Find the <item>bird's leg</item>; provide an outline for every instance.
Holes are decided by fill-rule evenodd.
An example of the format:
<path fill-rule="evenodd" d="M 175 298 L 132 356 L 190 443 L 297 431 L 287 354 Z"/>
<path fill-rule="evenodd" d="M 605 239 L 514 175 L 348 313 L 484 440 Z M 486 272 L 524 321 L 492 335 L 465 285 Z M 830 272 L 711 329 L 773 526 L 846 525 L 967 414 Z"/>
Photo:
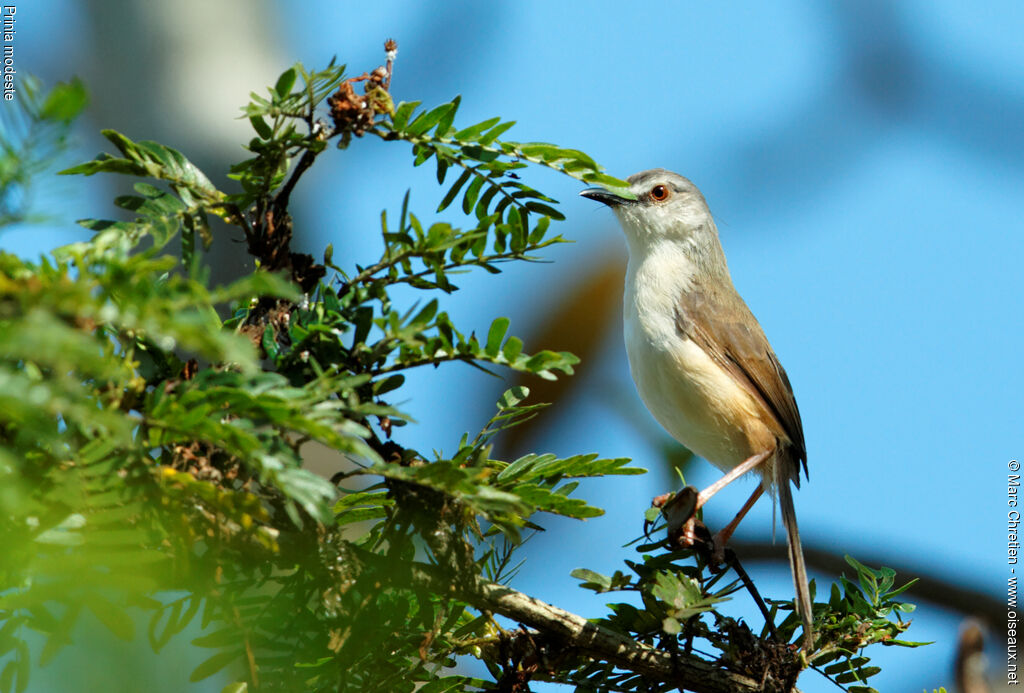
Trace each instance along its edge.
<path fill-rule="evenodd" d="M 718 480 L 699 493 L 694 510 L 694 514 L 698 510 L 720 490 L 744 474 L 754 469 L 770 457 L 774 450 L 769 450 L 752 456 L 727 472 Z M 692 544 L 696 537 L 693 528 L 693 517 L 682 530 L 682 541 L 686 544 Z M 742 516 L 733 521 L 737 525 Z M 747 502 L 751 505 L 756 498 Z M 749 507 L 742 512 L 745 514 Z"/>
<path fill-rule="evenodd" d="M 726 544 L 741 521 L 765 491 L 764 486 L 759 483 L 757 487 L 731 522 L 714 535 L 713 542 L 712 562 L 716 565 L 724 561 Z"/>
<path fill-rule="evenodd" d="M 744 474 L 752 470 L 765 461 L 774 452 L 770 450 L 758 454 L 751 457 L 730 470 L 718 480 L 699 493 L 696 508 L 699 509 L 715 494 L 730 483 Z"/>

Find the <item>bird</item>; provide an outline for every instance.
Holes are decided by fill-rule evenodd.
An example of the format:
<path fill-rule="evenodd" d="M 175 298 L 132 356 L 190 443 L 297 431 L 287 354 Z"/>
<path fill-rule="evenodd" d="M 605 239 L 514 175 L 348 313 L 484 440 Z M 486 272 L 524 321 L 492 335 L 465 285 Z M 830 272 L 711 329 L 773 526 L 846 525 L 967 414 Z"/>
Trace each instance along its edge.
<path fill-rule="evenodd" d="M 790 381 L 759 324 L 733 284 L 715 222 L 702 193 L 689 179 L 660 167 L 629 176 L 628 191 L 612 188 L 587 188 L 580 195 L 611 207 L 623 230 L 629 253 L 624 292 L 624 337 L 632 379 L 646 408 L 668 433 L 687 448 L 726 473 L 697 496 L 697 510 L 719 490 L 747 472 L 760 473 L 761 482 L 737 515 L 715 538 L 716 546 L 723 546 L 746 513 L 766 490 L 776 494 L 787 535 L 788 554 L 806 651 L 813 646 L 813 609 L 790 483 L 799 488 L 801 468 L 807 476 L 807 455 L 801 419 Z"/>

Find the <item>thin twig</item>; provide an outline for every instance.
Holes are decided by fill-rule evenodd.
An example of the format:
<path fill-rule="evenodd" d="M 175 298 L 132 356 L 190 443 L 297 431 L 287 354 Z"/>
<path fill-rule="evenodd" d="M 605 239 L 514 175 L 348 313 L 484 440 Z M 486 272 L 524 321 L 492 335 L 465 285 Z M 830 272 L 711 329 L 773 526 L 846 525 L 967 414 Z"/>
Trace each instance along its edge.
<path fill-rule="evenodd" d="M 732 549 L 727 547 L 725 550 L 726 561 L 735 571 L 743 583 L 759 609 L 773 638 L 778 641 L 780 641 L 774 622 L 762 598 L 748 574 L 742 566 L 736 554 Z"/>
<path fill-rule="evenodd" d="M 494 374 L 474 362 L 478 358 L 470 354 L 458 354 L 450 355 L 446 354 L 441 356 L 434 356 L 404 363 L 395 363 L 370 371 L 374 378 L 385 374 L 398 372 L 422 366 L 431 365 L 436 366 L 442 363 L 461 361 L 478 368 L 494 376 Z"/>

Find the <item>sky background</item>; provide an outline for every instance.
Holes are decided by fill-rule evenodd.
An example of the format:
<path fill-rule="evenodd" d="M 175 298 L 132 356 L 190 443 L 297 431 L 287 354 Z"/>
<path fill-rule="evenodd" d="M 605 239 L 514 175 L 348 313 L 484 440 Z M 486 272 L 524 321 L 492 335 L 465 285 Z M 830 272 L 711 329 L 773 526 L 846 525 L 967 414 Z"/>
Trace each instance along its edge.
<path fill-rule="evenodd" d="M 184 2 L 143 9 L 132 2 L 43 0 L 18 6 L 17 66 L 50 82 L 79 74 L 94 95 L 68 163 L 90 157 L 105 147 L 94 131 L 104 126 L 180 148 L 224 186 L 223 170 L 250 135 L 236 109 L 296 59 L 315 69 L 336 55 L 354 75 L 382 64 L 385 37 L 400 43 L 392 90 L 396 99 L 436 104 L 463 95 L 457 126 L 497 115 L 518 121 L 508 139 L 549 141 L 584 150 L 620 178 L 653 166 L 677 170 L 700 186 L 717 221 L 735 284 L 761 322 L 794 386 L 808 442 L 810 479 L 795 496 L 804 544 L 882 560 L 951 580 L 1001 600 L 1007 575 L 1005 540 L 1007 462 L 1022 454 L 1021 280 L 1024 245 L 1020 208 L 1024 189 L 1024 5 L 1009 1 L 985 3 L 785 0 L 769 4 L 570 2 Z M 397 210 L 407 187 L 413 209 L 428 219 L 440 198 L 431 167 L 413 170 L 407 146 L 366 140 L 319 161 L 295 195 L 300 242 L 317 257 L 331 241 L 336 262 L 367 263 L 379 253 L 379 210 Z M 551 304 L 600 268 L 625 261 L 625 245 L 610 211 L 577 196 L 578 182 L 540 171 L 529 181 L 564 202 L 560 233 L 573 242 L 545 254 L 552 263 L 514 268 L 499 277 L 469 275 L 443 306 L 458 324 L 484 331 L 492 318 L 507 314 L 514 333 L 529 336 Z M 649 499 L 673 486 L 670 476 L 658 473 L 594 481 L 578 491 L 609 512 L 589 522 L 545 521 L 549 531 L 531 540 L 516 588 L 587 616 L 600 615 L 606 600 L 578 589 L 568 572 L 580 565 L 610 574 L 635 553 L 621 546 L 638 535 Z M 593 451 L 658 470 L 664 438 L 648 420 L 630 380 L 618 318 L 544 437 L 531 445 L 562 454 Z M 412 377 L 404 406 L 421 424 L 401 431 L 398 442 L 415 448 L 452 450 L 462 432 L 480 428 L 505 384 L 457 366 Z M 952 687 L 952 658 L 961 616 L 923 605 L 907 638 L 936 641 L 927 651 L 890 648 L 869 653 L 884 669 L 872 683 L 884 692 Z M 0 236 L 0 248 L 31 256 L 82 236 L 72 219 L 113 214 L 107 180 L 44 180 L 35 200 L 52 221 Z M 715 498 L 704 516 L 711 526 L 726 523 L 753 487 L 746 480 Z M 755 581 L 770 596 L 791 593 L 788 568 L 754 565 Z M 772 508 L 762 501 L 738 532 L 745 540 L 769 539 Z M 836 690 L 820 676 L 807 672 L 800 685 L 807 692 Z M 688 480 L 703 487 L 718 473 L 702 463 Z M 737 603 L 732 611 L 759 623 L 749 604 Z M 994 648 L 989 660 L 998 681 L 1002 662 Z"/>

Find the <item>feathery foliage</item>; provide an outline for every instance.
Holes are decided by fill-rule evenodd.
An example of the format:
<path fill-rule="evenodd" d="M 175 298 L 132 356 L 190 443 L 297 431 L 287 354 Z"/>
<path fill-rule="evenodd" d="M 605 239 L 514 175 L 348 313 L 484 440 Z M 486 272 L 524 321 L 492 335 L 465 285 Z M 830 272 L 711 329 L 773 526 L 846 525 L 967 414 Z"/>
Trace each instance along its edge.
<path fill-rule="evenodd" d="M 542 250 L 563 240 L 551 227 L 562 218 L 555 200 L 524 182 L 519 173 L 532 166 L 548 167 L 584 182 L 624 189 L 582 151 L 502 139 L 514 123 L 497 118 L 456 126 L 459 99 L 427 110 L 414 101 L 394 104 L 389 92 L 393 53 L 386 67 L 352 78 L 335 63 L 314 73 L 297 64 L 243 109 L 254 129 L 249 158 L 231 168 L 238 190 L 222 192 L 179 151 L 104 130 L 115 151 L 63 171 L 77 175 L 114 174 L 135 178 L 134 193 L 114 200 L 128 219 L 80 221 L 94 236 L 32 261 L 0 253 L 0 530 L 5 551 L 0 581 L 0 691 L 26 691 L 30 674 L 29 633 L 42 634 L 41 666 L 72 641 L 80 614 L 90 612 L 118 637 L 133 639 L 143 613 L 147 640 L 156 652 L 188 629 L 209 655 L 191 674 L 195 682 L 226 670 L 233 690 L 386 691 L 525 690 L 532 675 L 579 685 L 579 690 L 667 690 L 680 685 L 623 668 L 576 643 L 501 627 L 481 590 L 505 584 L 515 573 L 514 553 L 545 512 L 584 520 L 603 511 L 573 494 L 581 478 L 642 473 L 623 459 L 530 453 L 512 461 L 495 457 L 494 436 L 542 412 L 524 386 L 505 391 L 484 429 L 430 455 L 399 445 L 391 436 L 411 420 L 399 407 L 406 371 L 451 362 L 551 379 L 571 375 L 577 360 L 571 353 L 528 349 L 499 316 L 481 336 L 455 325 L 442 306 L 460 271 L 499 273 L 504 263 L 536 260 Z M 341 150 L 366 136 L 410 146 L 414 166 L 434 160 L 440 190 L 437 211 L 459 206 L 467 218 L 463 228 L 415 214 L 407 192 L 397 215 L 381 214 L 382 255 L 366 264 L 336 259 L 328 246 L 321 260 L 293 251 L 289 198 L 302 176 L 334 140 Z M 591 590 L 638 592 L 644 608 L 619 603 L 603 626 L 653 647 L 686 649 L 696 636 L 722 651 L 726 665 L 751 676 L 748 654 L 773 642 L 773 659 L 796 673 L 803 665 L 788 646 L 798 623 L 792 616 L 759 637 L 713 611 L 737 586 L 717 587 L 694 552 L 649 545 L 642 563 L 628 563 L 636 577 L 576 571 Z M 861 682 L 872 673 L 859 649 L 892 638 L 906 627 L 887 618 L 899 605 L 890 575 L 855 564 L 861 587 L 845 579 L 821 608 L 819 649 L 807 656 L 840 682 Z M 241 232 L 258 269 L 226 286 L 210 287 L 203 259 L 213 233 Z M 64 123 L 82 107 L 82 91 L 75 85 L 59 87 L 27 109 L 39 122 Z M 3 182 L 26 180 L 31 160 L 8 142 Z M 329 480 L 304 468 L 303 460 L 314 448 L 332 450 L 336 474 Z M 493 680 L 453 673 L 458 656 L 482 658 Z M 543 665 L 537 651 L 516 651 L 517 633 L 549 640 Z M 392 298 L 399 285 L 427 292 L 411 306 Z"/>

